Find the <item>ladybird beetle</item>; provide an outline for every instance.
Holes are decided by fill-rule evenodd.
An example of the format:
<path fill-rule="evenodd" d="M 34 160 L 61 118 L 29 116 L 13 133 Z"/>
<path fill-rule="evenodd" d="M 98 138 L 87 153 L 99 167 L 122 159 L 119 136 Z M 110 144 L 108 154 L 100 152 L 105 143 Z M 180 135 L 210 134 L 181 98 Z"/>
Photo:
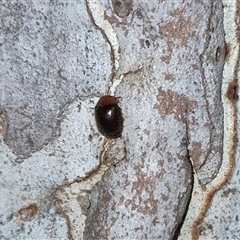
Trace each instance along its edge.
<path fill-rule="evenodd" d="M 120 137 L 123 129 L 123 120 L 121 108 L 118 105 L 118 99 L 113 96 L 108 95 L 104 95 L 106 96 L 101 97 L 95 107 L 95 117 L 96 123 L 98 130 L 101 134 L 107 138 L 112 139 Z"/>

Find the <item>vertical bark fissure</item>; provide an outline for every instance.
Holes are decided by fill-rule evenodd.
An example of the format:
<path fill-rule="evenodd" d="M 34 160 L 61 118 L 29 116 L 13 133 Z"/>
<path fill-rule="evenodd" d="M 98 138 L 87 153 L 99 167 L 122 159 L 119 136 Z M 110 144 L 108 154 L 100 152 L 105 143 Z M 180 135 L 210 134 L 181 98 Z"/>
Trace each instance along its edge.
<path fill-rule="evenodd" d="M 177 227 L 175 231 L 174 232 L 172 240 L 177 240 L 179 236 L 186 217 L 189 209 L 190 201 L 191 203 L 193 189 L 194 183 L 194 174 L 196 174 L 194 171 L 193 164 L 189 151 L 189 141 L 190 143 L 189 134 L 189 129 L 188 114 L 189 110 L 187 102 L 186 105 L 184 107 L 184 112 L 185 113 L 181 112 L 181 118 L 182 118 L 185 125 L 185 129 L 186 133 L 185 132 L 186 140 L 186 144 L 187 160 L 190 166 L 191 181 L 189 184 L 189 185 L 186 190 L 186 194 L 190 195 L 189 196 L 189 197 L 186 204 L 185 203 L 185 208 L 181 221 L 179 222 Z"/>

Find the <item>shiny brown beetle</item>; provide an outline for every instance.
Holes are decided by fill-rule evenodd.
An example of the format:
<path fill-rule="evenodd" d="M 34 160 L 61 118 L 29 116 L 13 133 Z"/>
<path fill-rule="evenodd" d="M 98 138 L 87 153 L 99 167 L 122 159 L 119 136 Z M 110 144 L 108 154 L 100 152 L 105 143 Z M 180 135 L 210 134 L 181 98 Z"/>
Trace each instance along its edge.
<path fill-rule="evenodd" d="M 113 96 L 107 95 L 100 98 L 96 106 L 95 107 L 95 117 L 96 123 L 98 130 L 101 134 L 107 138 L 112 139 L 120 137 L 123 129 L 123 120 L 121 108 L 118 105 L 118 99 Z"/>

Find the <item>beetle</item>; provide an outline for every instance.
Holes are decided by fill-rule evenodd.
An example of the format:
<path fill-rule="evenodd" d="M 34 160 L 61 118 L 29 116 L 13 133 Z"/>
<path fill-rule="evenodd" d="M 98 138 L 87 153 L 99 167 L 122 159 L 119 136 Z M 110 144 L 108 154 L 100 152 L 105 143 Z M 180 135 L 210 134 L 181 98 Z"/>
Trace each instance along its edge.
<path fill-rule="evenodd" d="M 98 130 L 101 134 L 107 138 L 112 139 L 114 139 L 120 137 L 123 129 L 123 122 L 122 111 L 120 107 L 118 105 L 118 100 L 115 96 L 106 95 L 101 97 L 95 107 L 95 119 Z"/>

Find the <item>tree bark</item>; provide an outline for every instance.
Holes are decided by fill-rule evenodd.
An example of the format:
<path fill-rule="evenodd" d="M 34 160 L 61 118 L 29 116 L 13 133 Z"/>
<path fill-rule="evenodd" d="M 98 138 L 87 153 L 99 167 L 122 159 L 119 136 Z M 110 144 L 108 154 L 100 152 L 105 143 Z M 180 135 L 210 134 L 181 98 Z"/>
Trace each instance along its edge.
<path fill-rule="evenodd" d="M 239 47 L 239 22 L 237 14 L 239 7 L 236 1 L 195 0 L 167 1 L 95 0 L 77 1 L 5 1 L 0 2 L 0 18 L 2 22 L 0 36 L 1 65 L 0 70 L 0 145 L 0 196 L 0 238 L 7 239 L 164 239 L 235 239 L 238 235 L 239 193 L 238 175 L 239 167 L 236 160 L 239 156 L 237 139 L 238 127 L 237 117 L 238 101 Z M 124 121 L 122 136 L 117 139 L 106 139 L 98 132 L 94 117 L 94 107 L 102 95 L 113 95 L 118 98 L 118 103 L 122 110 Z"/>

